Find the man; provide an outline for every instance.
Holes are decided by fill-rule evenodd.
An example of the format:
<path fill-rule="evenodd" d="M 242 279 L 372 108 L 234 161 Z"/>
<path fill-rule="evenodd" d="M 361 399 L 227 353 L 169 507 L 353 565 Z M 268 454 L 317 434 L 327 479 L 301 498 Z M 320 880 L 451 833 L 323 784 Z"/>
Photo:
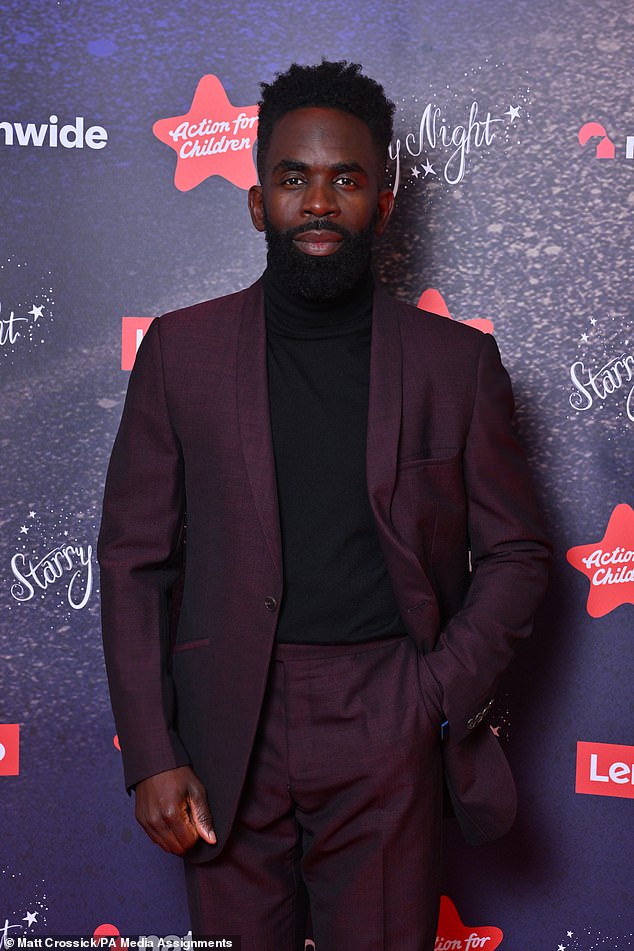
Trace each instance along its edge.
<path fill-rule="evenodd" d="M 318 951 L 433 949 L 439 900 L 438 867 L 443 771 L 456 814 L 471 841 L 502 835 L 514 819 L 514 788 L 503 755 L 483 719 L 518 638 L 526 636 L 544 587 L 548 553 L 522 455 L 511 431 L 512 396 L 493 338 L 391 299 L 371 277 L 371 243 L 388 223 L 394 199 L 383 180 L 393 111 L 380 86 L 351 64 L 322 62 L 318 67 L 294 66 L 263 89 L 258 134 L 259 184 L 248 193 L 251 219 L 268 243 L 268 266 L 261 280 L 239 293 L 155 320 L 140 348 L 109 470 L 100 543 L 105 651 L 128 788 L 135 788 L 137 817 L 152 839 L 166 850 L 185 855 L 189 902 L 196 932 L 241 935 L 243 950 L 288 951 L 303 947 L 307 905 Z"/>

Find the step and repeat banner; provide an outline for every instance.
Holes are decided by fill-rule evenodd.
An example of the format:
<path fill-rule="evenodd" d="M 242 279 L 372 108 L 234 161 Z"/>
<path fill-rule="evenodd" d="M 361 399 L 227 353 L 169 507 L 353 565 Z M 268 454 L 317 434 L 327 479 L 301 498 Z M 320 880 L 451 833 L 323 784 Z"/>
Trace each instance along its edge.
<path fill-rule="evenodd" d="M 255 279 L 264 266 L 265 246 L 248 219 L 245 190 L 256 181 L 253 156 L 260 85 L 295 60 L 352 59 L 382 83 L 398 107 L 388 169 L 397 195 L 394 218 L 376 253 L 377 271 L 394 295 L 495 335 L 515 387 L 518 425 L 543 501 L 556 554 L 551 588 L 532 639 L 522 649 L 501 690 L 490 726 L 507 749 L 518 781 L 520 809 L 514 832 L 497 844 L 470 849 L 447 819 L 442 907 L 436 951 L 623 951 L 632 947 L 632 801 L 634 794 L 631 670 L 634 638 L 634 329 L 632 231 L 634 212 L 634 11 L 620 0 L 550 2 L 362 0 L 346 8 L 329 0 L 306 7 L 281 0 L 221 3 L 112 0 L 2 3 L 1 7 L 0 148 L 2 223 L 0 234 L 0 684 L 0 947 L 46 947 L 46 936 L 188 935 L 181 862 L 158 851 L 136 826 L 123 781 L 101 654 L 95 549 L 105 471 L 137 347 L 151 320 L 162 312 L 239 289 Z"/>

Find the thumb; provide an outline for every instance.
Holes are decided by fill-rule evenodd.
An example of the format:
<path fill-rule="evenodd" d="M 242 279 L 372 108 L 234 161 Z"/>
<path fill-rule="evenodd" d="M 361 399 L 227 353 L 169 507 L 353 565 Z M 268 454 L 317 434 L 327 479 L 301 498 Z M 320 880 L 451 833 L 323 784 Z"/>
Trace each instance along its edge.
<path fill-rule="evenodd" d="M 190 789 L 189 794 L 189 808 L 190 818 L 199 836 L 203 838 L 208 844 L 215 845 L 217 841 L 210 809 L 204 789 Z"/>

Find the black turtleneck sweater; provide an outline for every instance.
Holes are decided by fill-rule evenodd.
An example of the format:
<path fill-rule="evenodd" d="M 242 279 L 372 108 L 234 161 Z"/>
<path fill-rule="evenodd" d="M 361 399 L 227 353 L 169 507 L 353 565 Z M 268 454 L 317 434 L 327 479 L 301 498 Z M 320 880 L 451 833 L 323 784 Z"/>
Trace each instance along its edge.
<path fill-rule="evenodd" d="M 291 297 L 268 269 L 264 275 L 269 393 L 273 443 L 276 466 L 284 566 L 284 591 L 277 632 L 280 643 L 332 643 L 363 642 L 404 632 L 386 569 L 368 499 L 365 458 L 369 381 L 372 300 L 373 288 L 370 273 L 346 295 L 324 304 Z"/>

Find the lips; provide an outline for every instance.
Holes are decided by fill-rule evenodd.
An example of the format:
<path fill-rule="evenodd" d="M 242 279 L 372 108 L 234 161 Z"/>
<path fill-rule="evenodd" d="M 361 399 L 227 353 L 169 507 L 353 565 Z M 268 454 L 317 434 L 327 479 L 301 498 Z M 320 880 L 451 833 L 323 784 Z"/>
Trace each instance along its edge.
<path fill-rule="evenodd" d="M 318 229 L 320 230 L 307 231 L 303 232 L 296 236 L 293 240 L 296 247 L 306 254 L 318 256 L 323 256 L 331 254 L 338 250 L 342 241 L 342 235 L 336 232 Z"/>

